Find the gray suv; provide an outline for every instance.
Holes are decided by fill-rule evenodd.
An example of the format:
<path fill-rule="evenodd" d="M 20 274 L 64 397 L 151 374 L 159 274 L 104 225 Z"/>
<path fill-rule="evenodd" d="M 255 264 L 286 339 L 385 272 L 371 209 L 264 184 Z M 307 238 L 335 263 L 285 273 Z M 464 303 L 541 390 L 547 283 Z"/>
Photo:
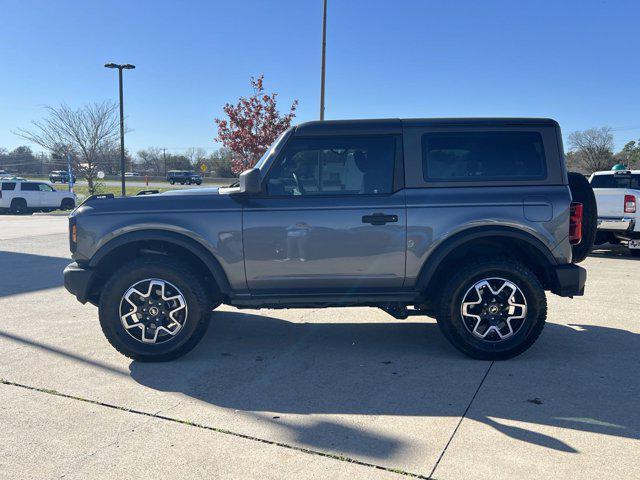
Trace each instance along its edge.
<path fill-rule="evenodd" d="M 547 308 L 545 290 L 567 297 L 583 294 L 587 272 L 574 263 L 586 257 L 595 233 L 593 194 L 585 178 L 567 174 L 558 123 L 548 119 L 409 119 L 329 121 L 304 123 L 283 133 L 253 168 L 241 174 L 238 186 L 184 190 L 124 198 L 105 195 L 90 198 L 70 215 L 70 245 L 74 261 L 64 271 L 65 287 L 81 301 L 98 305 L 101 328 L 111 344 L 124 355 L 137 360 L 158 361 L 174 359 L 191 350 L 204 335 L 213 310 L 222 303 L 240 308 L 305 308 L 355 306 L 380 307 L 399 320 L 411 315 L 435 316 L 444 336 L 459 350 L 477 359 L 506 359 L 522 353 L 536 341 L 545 323 Z"/>

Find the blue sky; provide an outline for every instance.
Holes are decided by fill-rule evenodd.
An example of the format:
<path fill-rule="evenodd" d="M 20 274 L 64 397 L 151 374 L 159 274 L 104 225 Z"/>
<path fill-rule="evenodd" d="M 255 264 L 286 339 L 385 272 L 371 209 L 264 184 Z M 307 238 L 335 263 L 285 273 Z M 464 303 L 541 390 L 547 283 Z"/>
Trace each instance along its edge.
<path fill-rule="evenodd" d="M 616 147 L 640 136 L 640 72 L 638 24 L 640 1 L 541 1 L 329 0 L 326 118 L 486 116 L 546 116 L 558 119 L 566 136 L 570 131 L 605 125 L 615 128 Z M 125 72 L 125 110 L 130 130 L 126 146 L 133 151 L 153 145 L 178 152 L 189 147 L 216 148 L 214 118 L 221 114 L 224 103 L 249 93 L 248 78 L 264 72 L 266 89 L 278 91 L 284 107 L 296 97 L 300 102 L 296 122 L 318 118 L 322 0 L 146 1 L 68 1 L 2 0 L 0 38 L 0 147 L 12 148 L 25 142 L 11 132 L 42 116 L 42 105 L 65 102 L 71 106 L 117 98 L 117 72 L 101 67 L 107 61 L 135 63 L 137 70 Z"/>

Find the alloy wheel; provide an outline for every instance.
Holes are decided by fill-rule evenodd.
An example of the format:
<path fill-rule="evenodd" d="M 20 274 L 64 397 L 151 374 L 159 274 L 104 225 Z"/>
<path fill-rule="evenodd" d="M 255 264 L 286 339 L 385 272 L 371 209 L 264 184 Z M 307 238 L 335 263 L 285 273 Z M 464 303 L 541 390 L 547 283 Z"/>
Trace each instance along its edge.
<path fill-rule="evenodd" d="M 492 342 L 504 341 L 516 334 L 524 325 L 527 313 L 527 303 L 524 294 L 516 284 L 506 279 L 493 277 L 480 280 L 468 289 L 463 298 L 461 306 L 461 313 L 464 325 L 471 334 L 482 340 Z"/>
<path fill-rule="evenodd" d="M 164 280 L 153 278 L 140 281 L 128 288 L 122 297 L 119 308 L 121 323 L 130 336 L 143 343 L 159 344 L 170 340 L 181 331 L 185 324 L 188 312 L 186 300 L 182 292 L 172 284 Z"/>

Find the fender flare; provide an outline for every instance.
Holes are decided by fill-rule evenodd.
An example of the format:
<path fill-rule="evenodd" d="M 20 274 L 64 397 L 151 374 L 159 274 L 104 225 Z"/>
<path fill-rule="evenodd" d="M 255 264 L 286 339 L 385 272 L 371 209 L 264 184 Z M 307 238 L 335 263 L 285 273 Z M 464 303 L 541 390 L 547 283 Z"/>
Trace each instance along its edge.
<path fill-rule="evenodd" d="M 416 285 L 418 290 L 423 291 L 427 288 L 437 269 L 444 259 L 457 248 L 468 241 L 490 237 L 501 237 L 517 239 L 526 242 L 547 260 L 549 268 L 557 265 L 557 261 L 547 246 L 540 240 L 531 234 L 515 228 L 507 227 L 496 227 L 488 226 L 470 228 L 455 234 L 441 243 L 428 257 L 421 268 Z"/>
<path fill-rule="evenodd" d="M 203 262 L 215 280 L 220 290 L 223 294 L 229 294 L 231 290 L 228 280 L 225 273 L 216 257 L 204 246 L 199 242 L 183 234 L 159 229 L 145 229 L 123 234 L 110 240 L 97 250 L 89 262 L 89 267 L 95 268 L 101 261 L 106 256 L 115 249 L 132 242 L 153 240 L 167 242 L 187 250 Z"/>

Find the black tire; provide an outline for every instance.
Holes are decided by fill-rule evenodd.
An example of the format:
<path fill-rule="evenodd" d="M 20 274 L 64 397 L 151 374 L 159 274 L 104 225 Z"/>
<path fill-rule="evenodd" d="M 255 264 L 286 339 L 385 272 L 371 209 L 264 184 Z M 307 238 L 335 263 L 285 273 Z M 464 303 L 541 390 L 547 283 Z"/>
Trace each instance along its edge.
<path fill-rule="evenodd" d="M 463 353 L 473 358 L 483 360 L 505 360 L 516 356 L 524 352 L 537 340 L 545 325 L 547 308 L 545 292 L 538 279 L 530 270 L 516 260 L 507 259 L 479 259 L 468 264 L 461 268 L 446 282 L 441 291 L 436 317 L 440 329 L 447 340 Z M 466 325 L 462 315 L 462 304 L 466 294 L 477 282 L 489 278 L 497 278 L 507 280 L 518 287 L 526 302 L 526 313 L 520 324 L 514 324 L 514 333 L 509 337 L 502 340 L 491 341 L 487 339 L 482 339 L 473 334 Z"/>
<path fill-rule="evenodd" d="M 583 203 L 582 238 L 580 243 L 572 246 L 572 263 L 579 263 L 586 259 L 592 248 L 596 237 L 597 229 L 597 204 L 593 190 L 587 179 L 582 174 L 574 172 L 568 172 L 569 185 L 573 201 Z"/>
<path fill-rule="evenodd" d="M 176 183 L 172 180 L 168 182 L 172 185 L 173 185 Z"/>
<path fill-rule="evenodd" d="M 75 207 L 75 203 L 74 199 L 66 198 L 62 200 L 60 208 L 62 210 L 73 210 Z"/>
<path fill-rule="evenodd" d="M 633 257 L 640 257 L 640 249 L 629 249 L 630 255 Z"/>
<path fill-rule="evenodd" d="M 19 215 L 26 214 L 28 211 L 27 201 L 21 198 L 15 198 L 17 199 L 13 199 L 10 205 L 10 210 L 12 214 L 17 215 Z"/>
<path fill-rule="evenodd" d="M 114 272 L 104 286 L 99 301 L 99 319 L 104 334 L 111 345 L 122 354 L 132 359 L 140 361 L 169 361 L 184 355 L 194 348 L 204 335 L 209 323 L 210 312 L 213 308 L 212 295 L 208 294 L 200 277 L 192 268 L 181 262 L 158 255 L 150 255 L 134 260 Z M 120 304 L 126 291 L 137 283 L 146 279 L 160 279 L 173 285 L 182 292 L 186 305 L 186 318 L 182 327 L 174 336 L 161 343 L 144 343 L 130 335 L 123 325 L 120 318 Z"/>

